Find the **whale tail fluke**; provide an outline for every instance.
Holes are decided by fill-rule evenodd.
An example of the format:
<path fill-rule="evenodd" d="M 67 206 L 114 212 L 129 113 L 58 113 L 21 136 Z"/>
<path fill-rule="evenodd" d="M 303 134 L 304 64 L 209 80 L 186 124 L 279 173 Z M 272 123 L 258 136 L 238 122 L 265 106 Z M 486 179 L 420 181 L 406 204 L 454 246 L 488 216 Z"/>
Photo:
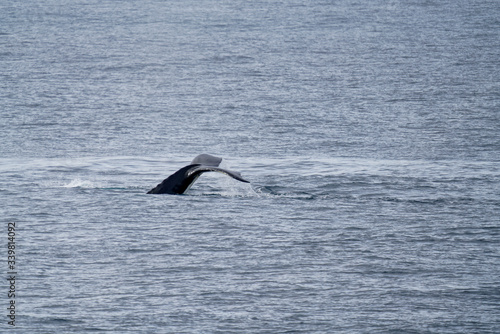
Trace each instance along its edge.
<path fill-rule="evenodd" d="M 222 161 L 222 158 L 217 157 L 207 154 L 201 154 L 197 156 L 192 160 L 191 164 L 198 164 L 202 165 L 218 167 Z"/>
<path fill-rule="evenodd" d="M 189 189 L 189 188 L 201 174 L 212 171 L 222 173 L 242 182 L 248 183 L 250 182 L 243 178 L 239 172 L 232 171 L 219 167 L 222 160 L 222 158 L 217 157 L 207 154 L 200 154 L 192 160 L 191 164 L 180 169 L 148 192 L 148 194 L 161 194 L 165 193 L 170 194 L 182 194 Z"/>

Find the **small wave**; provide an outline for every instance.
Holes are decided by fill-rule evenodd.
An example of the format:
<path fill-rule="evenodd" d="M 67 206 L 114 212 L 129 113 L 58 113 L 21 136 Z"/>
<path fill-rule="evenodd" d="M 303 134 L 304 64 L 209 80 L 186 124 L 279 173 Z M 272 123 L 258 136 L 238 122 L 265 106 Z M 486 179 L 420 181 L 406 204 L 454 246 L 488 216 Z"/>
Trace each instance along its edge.
<path fill-rule="evenodd" d="M 296 189 L 286 189 L 281 187 L 275 186 L 257 186 L 254 190 L 256 196 L 260 197 L 279 198 L 286 198 L 304 200 L 311 200 L 316 198 L 316 195 L 304 191 L 300 191 Z"/>
<path fill-rule="evenodd" d="M 219 184 L 214 185 L 206 184 L 202 184 L 186 193 L 188 196 L 192 195 L 196 196 L 233 197 L 259 197 L 259 194 L 253 189 L 251 185 L 247 184 L 240 184 L 235 181 L 225 183 L 221 181 Z"/>
<path fill-rule="evenodd" d="M 67 184 L 66 184 L 61 187 L 68 188 L 95 188 L 97 187 L 95 183 L 87 180 L 83 180 L 78 178 L 76 179 L 74 179 Z"/>

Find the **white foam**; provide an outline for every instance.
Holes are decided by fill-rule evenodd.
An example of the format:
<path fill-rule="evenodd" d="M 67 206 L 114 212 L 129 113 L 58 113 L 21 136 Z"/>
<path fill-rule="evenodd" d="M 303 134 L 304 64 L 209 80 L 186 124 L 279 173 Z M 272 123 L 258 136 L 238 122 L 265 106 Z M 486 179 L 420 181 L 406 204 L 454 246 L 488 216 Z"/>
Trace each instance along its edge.
<path fill-rule="evenodd" d="M 69 188 L 94 188 L 96 187 L 95 183 L 87 180 L 83 180 L 79 178 L 77 178 L 72 180 L 67 184 L 62 185 L 62 187 Z"/>

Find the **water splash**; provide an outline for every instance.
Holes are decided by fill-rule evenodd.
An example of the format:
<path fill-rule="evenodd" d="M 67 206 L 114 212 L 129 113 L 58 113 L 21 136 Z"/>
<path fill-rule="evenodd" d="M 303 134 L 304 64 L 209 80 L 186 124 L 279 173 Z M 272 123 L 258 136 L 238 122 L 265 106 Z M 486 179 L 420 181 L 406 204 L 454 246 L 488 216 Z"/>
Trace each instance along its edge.
<path fill-rule="evenodd" d="M 87 180 L 83 180 L 79 178 L 78 178 L 71 180 L 69 183 L 62 185 L 62 187 L 67 188 L 96 188 L 98 187 L 95 182 L 94 182 Z"/>

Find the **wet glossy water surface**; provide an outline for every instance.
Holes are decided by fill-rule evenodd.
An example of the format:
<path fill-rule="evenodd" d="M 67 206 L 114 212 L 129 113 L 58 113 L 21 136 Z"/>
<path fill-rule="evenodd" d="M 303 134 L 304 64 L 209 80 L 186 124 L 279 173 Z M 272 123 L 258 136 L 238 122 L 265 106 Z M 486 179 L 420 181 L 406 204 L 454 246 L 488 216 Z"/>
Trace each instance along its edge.
<path fill-rule="evenodd" d="M 6 245 L 8 223 L 16 223 L 16 331 L 30 333 L 500 333 L 500 86 L 499 1 L 391 1 L 387 3 L 350 1 L 154 1 L 5 1 L 0 3 L 0 218 Z M 224 157 L 223 167 L 238 171 L 252 183 L 245 184 L 215 173 L 205 173 L 185 195 L 146 195 L 147 191 L 202 152 Z M 8 322 L 8 280 L 0 285 L 1 333 L 15 330 Z M 3 247 L 2 277 L 8 278 L 7 247 Z"/>

